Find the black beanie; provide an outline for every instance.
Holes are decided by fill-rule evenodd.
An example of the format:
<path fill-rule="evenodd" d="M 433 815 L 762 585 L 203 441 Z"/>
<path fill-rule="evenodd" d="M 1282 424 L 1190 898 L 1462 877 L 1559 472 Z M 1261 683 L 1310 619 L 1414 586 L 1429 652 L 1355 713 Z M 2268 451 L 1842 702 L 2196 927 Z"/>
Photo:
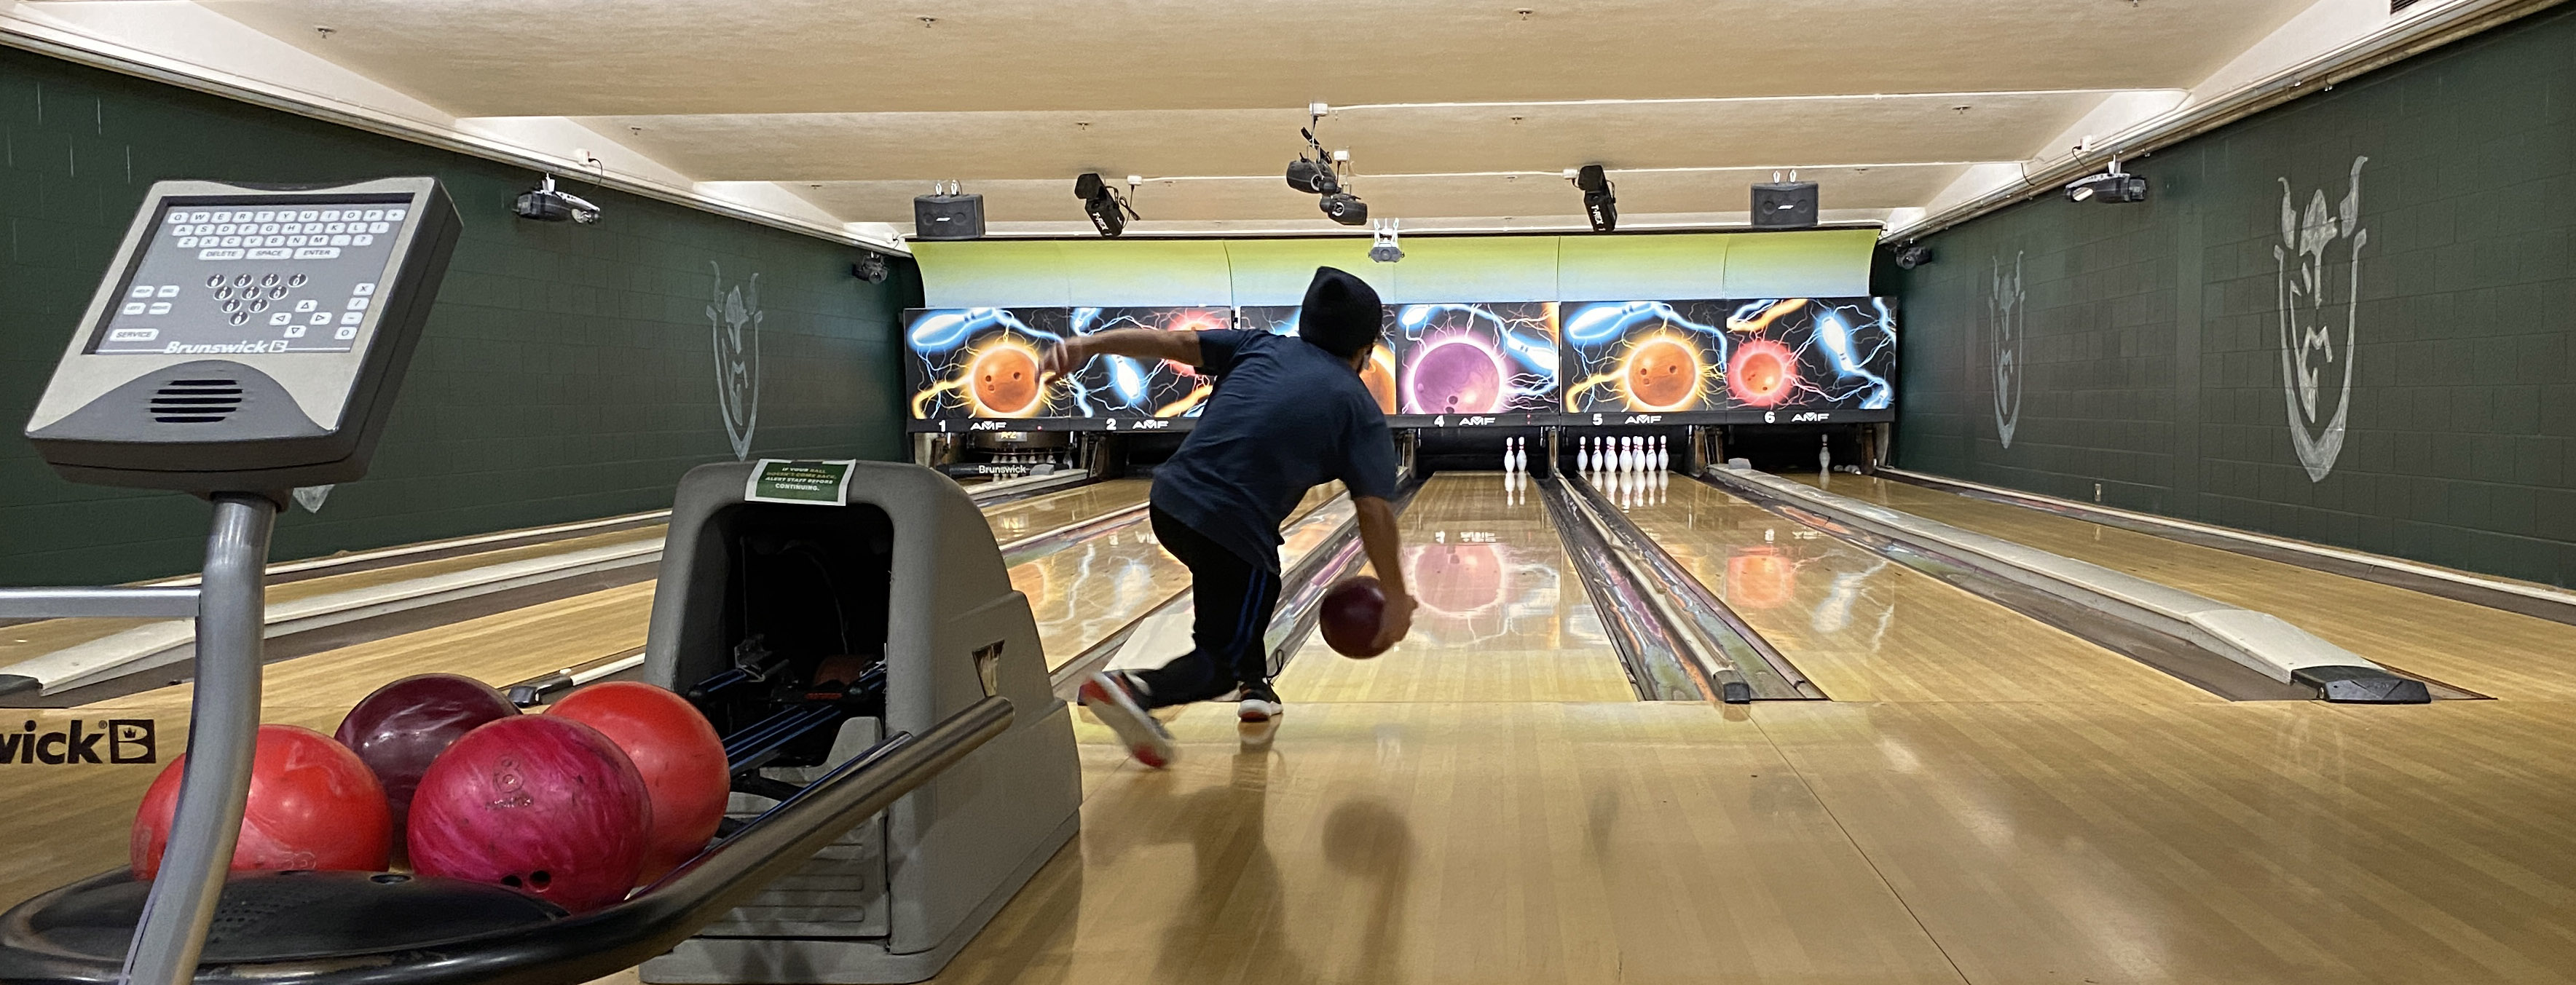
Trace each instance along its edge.
<path fill-rule="evenodd" d="M 1345 271 L 1330 267 L 1319 267 L 1306 293 L 1300 315 L 1300 337 L 1345 360 L 1365 349 L 1380 339 L 1382 312 L 1378 295 L 1365 281 Z"/>

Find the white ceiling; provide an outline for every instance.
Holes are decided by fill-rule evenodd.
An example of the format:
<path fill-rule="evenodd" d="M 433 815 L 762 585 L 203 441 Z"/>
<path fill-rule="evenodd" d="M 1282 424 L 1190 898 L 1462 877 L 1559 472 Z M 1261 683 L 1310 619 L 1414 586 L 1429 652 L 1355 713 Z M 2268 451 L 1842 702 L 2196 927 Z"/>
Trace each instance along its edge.
<path fill-rule="evenodd" d="M 2024 161 L 2119 92 L 2191 89 L 2320 0 L 1133 0 L 1124 2 L 790 0 L 201 0 L 201 6 L 456 117 L 565 117 L 695 182 L 774 182 L 844 222 L 910 224 L 911 197 L 951 177 L 984 194 L 996 231 L 1087 231 L 1070 185 L 1080 171 L 1151 178 L 1135 197 L 1145 230 L 1329 228 L 1307 197 L 1278 180 L 1311 100 L 1336 106 L 1319 128 L 1326 146 L 1351 150 L 1357 190 L 1379 215 L 1418 225 L 1516 227 L 1579 224 L 1579 197 L 1554 174 L 1588 162 L 1611 166 L 1627 224 L 1742 221 L 1748 184 L 1790 167 L 1822 182 L 1828 217 L 1871 220 L 1926 206 L 1973 164 Z"/>

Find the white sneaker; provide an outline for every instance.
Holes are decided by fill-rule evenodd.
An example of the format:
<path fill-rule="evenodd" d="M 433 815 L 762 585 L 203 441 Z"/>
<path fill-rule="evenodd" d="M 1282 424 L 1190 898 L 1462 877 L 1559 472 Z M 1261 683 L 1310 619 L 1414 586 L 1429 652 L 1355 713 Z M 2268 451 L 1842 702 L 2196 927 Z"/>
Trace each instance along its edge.
<path fill-rule="evenodd" d="M 1240 688 L 1239 721 L 1245 723 L 1262 723 L 1271 721 L 1284 714 L 1284 706 L 1279 700 L 1274 690 L 1266 684 Z"/>
<path fill-rule="evenodd" d="M 1160 769 L 1167 767 L 1176 757 L 1176 748 L 1168 732 L 1160 722 L 1150 716 L 1134 695 L 1136 686 L 1123 671 L 1105 671 L 1093 673 L 1078 691 L 1079 701 L 1120 737 L 1136 760 L 1149 768 Z"/>

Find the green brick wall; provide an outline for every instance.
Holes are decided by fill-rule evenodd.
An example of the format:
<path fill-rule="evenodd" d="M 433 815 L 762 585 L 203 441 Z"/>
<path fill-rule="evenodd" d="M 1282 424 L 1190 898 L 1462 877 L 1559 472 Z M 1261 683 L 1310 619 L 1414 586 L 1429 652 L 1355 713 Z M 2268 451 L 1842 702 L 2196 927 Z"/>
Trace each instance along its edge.
<path fill-rule="evenodd" d="M 2103 503 L 2567 586 L 2576 574 L 2576 185 L 2576 11 L 2533 18 L 2354 80 L 2132 163 L 2154 186 L 2147 204 L 2110 206 L 2042 197 L 1932 237 L 1937 262 L 1899 275 L 1908 328 L 1895 461 L 1909 468 L 2076 499 Z M 2315 325 L 2331 338 L 2332 360 L 2309 356 L 2320 378 L 2315 417 L 2292 405 L 2283 347 L 2283 180 L 2295 198 L 2300 237 L 2322 245 L 2321 292 L 2337 300 Z M 2322 435 L 2342 401 L 2348 325 L 2352 379 L 2340 453 L 2302 456 L 2293 434 Z M 2001 412 L 1998 351 L 2011 350 L 2023 368 L 2017 418 Z M 2354 224 L 2341 221 L 2356 158 L 2364 158 Z M 2020 318 L 2002 314 L 2018 259 Z M 2307 215 L 2319 192 L 2335 237 Z"/>
<path fill-rule="evenodd" d="M 520 169 L 17 51 L 0 49 L 0 211 L 9 235 L 0 290 L 0 584 L 119 582 L 194 571 L 209 510 L 192 497 L 72 485 L 57 478 L 17 435 L 147 187 L 160 178 L 316 183 L 424 173 L 440 177 L 464 218 L 464 234 L 368 479 L 336 488 L 318 514 L 296 509 L 280 520 L 273 555 L 285 559 L 665 507 L 676 478 L 693 465 L 736 458 L 720 407 L 710 306 L 718 290 L 757 288 L 762 379 L 750 455 L 897 458 L 901 452 L 896 316 L 920 291 L 912 264 L 899 261 L 892 281 L 871 286 L 848 273 L 858 249 L 667 204 L 567 183 L 607 212 L 598 226 L 532 223 L 511 216 L 509 203 L 537 177 Z"/>

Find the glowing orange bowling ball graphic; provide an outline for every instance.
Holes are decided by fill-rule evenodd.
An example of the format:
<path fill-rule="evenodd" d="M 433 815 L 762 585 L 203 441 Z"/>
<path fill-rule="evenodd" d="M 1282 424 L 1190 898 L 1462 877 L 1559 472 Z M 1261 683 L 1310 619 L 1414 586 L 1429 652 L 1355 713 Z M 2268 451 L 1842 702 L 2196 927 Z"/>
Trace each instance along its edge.
<path fill-rule="evenodd" d="M 1023 346 L 1015 344 L 998 344 L 979 352 L 969 365 L 970 393 L 979 411 L 977 416 L 1006 417 L 1026 416 L 1035 411 L 1042 391 L 1038 381 L 1038 364 L 1035 354 Z"/>
<path fill-rule="evenodd" d="M 1789 396 L 1795 383 L 1795 356 L 1784 346 L 1769 339 L 1744 342 L 1730 361 L 1727 384 L 1738 401 L 1751 406 L 1764 407 L 1776 405 Z"/>
<path fill-rule="evenodd" d="M 1407 548 L 1408 586 L 1423 608 L 1439 615 L 1466 616 L 1496 608 L 1504 602 L 1508 580 L 1506 560 L 1497 545 L 1481 543 L 1451 544 L 1416 544 Z"/>
<path fill-rule="evenodd" d="M 1676 339 L 1660 336 L 1639 340 L 1626 359 L 1625 390 L 1636 410 L 1666 412 L 1685 408 L 1698 397 L 1702 367 L 1697 349 Z"/>
<path fill-rule="evenodd" d="M 1732 604 L 1756 608 L 1776 607 L 1789 601 L 1794 594 L 1796 577 L 1795 567 L 1791 560 L 1770 547 L 1740 549 L 1728 557 L 1725 587 L 1726 600 Z"/>
<path fill-rule="evenodd" d="M 1397 412 L 1396 395 L 1396 371 L 1392 352 L 1384 345 L 1375 346 L 1369 360 L 1361 371 L 1361 378 L 1371 395 L 1377 401 L 1382 413 L 1393 414 Z"/>

